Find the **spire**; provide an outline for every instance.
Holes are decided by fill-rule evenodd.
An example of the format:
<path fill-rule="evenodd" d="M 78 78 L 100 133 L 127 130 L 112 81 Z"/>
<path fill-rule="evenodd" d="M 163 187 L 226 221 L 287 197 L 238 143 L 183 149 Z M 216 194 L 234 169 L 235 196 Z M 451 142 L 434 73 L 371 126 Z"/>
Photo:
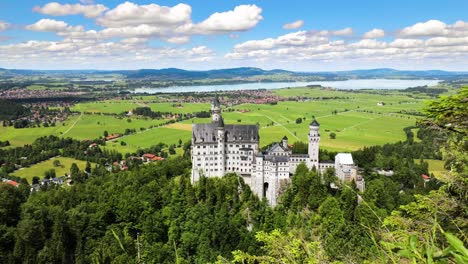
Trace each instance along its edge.
<path fill-rule="evenodd" d="M 219 99 L 217 94 L 216 94 L 212 102 L 212 106 L 218 106 L 219 108 L 220 104 Z"/>
<path fill-rule="evenodd" d="M 281 139 L 284 140 L 288 140 L 287 136 L 286 135 Z"/>
<path fill-rule="evenodd" d="M 319 127 L 320 125 L 315 118 L 314 118 L 312 122 L 311 121 L 310 126 L 314 126 Z"/>

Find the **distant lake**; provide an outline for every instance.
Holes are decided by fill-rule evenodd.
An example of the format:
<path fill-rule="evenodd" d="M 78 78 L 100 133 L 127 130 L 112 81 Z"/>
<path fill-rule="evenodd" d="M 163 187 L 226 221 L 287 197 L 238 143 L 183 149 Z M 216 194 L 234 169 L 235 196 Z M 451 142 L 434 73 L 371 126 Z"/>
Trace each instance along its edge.
<path fill-rule="evenodd" d="M 304 87 L 308 85 L 321 85 L 325 87 L 332 87 L 338 89 L 354 90 L 357 89 L 404 89 L 410 87 L 423 86 L 425 85 L 430 86 L 438 84 L 441 80 L 405 80 L 383 79 L 359 79 L 355 80 L 335 81 L 292 82 L 275 82 L 263 83 L 259 82 L 253 83 L 214 85 L 181 86 L 174 86 L 158 88 L 137 88 L 131 92 L 138 93 L 172 93 L 195 92 L 208 92 L 221 91 L 244 90 L 273 89 L 300 87 Z"/>

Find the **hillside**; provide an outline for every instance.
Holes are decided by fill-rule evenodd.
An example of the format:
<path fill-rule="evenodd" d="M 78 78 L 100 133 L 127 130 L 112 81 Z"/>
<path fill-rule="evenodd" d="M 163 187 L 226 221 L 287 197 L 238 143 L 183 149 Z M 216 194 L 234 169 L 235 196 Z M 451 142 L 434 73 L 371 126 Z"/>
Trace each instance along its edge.
<path fill-rule="evenodd" d="M 298 72 L 279 69 L 267 70 L 251 67 L 240 67 L 238 68 L 217 69 L 200 71 L 196 70 L 187 70 L 176 68 L 152 69 L 124 70 L 109 71 L 103 70 L 30 70 L 5 69 L 0 68 L 0 76 L 45 76 L 49 75 L 66 77 L 77 76 L 84 77 L 92 75 L 120 75 L 130 79 L 150 79 L 178 81 L 183 80 L 218 79 L 227 79 L 244 78 L 258 76 L 280 76 L 292 78 L 300 78 L 306 77 L 325 80 L 379 78 L 410 79 L 420 79 L 424 78 L 439 79 L 468 78 L 468 72 L 456 72 L 437 70 L 428 70 L 414 71 L 390 69 L 389 68 L 354 70 L 348 71 Z"/>

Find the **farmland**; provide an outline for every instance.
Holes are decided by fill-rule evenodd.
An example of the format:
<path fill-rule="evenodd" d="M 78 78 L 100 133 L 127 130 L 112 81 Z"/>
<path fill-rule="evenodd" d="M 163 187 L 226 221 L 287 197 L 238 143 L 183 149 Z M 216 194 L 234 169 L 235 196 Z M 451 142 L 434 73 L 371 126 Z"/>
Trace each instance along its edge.
<path fill-rule="evenodd" d="M 380 145 L 406 139 L 403 127 L 414 126 L 417 116 L 410 114 L 420 112 L 428 98 L 422 94 L 415 95 L 397 91 L 344 91 L 313 88 L 287 88 L 274 90 L 273 94 L 290 99 L 276 104 L 240 104 L 224 108 L 223 116 L 226 123 L 247 124 L 256 124 L 260 125 L 261 146 L 267 145 L 287 135 L 291 143 L 307 140 L 308 126 L 314 116 L 321 125 L 321 146 L 325 149 L 337 151 L 353 151 L 365 146 Z M 127 129 L 133 129 L 137 132 L 107 143 L 106 148 L 116 150 L 122 153 L 130 153 L 142 148 L 146 148 L 161 142 L 168 144 L 176 144 L 181 140 L 185 142 L 191 139 L 191 123 L 209 122 L 209 118 L 195 118 L 161 127 L 159 125 L 168 121 L 168 119 L 152 119 L 140 117 L 126 117 L 121 115 L 137 107 L 150 107 L 153 111 L 168 112 L 176 114 L 192 113 L 209 110 L 209 103 L 174 103 L 178 98 L 172 98 L 172 102 L 168 102 L 168 95 L 137 96 L 127 99 L 116 99 L 75 104 L 70 110 L 82 113 L 70 117 L 67 121 L 52 127 L 15 129 L 11 127 L 0 127 L 0 140 L 9 140 L 14 147 L 32 143 L 39 136 L 52 135 L 70 137 L 81 140 L 101 137 L 106 130 L 110 133 L 122 133 Z M 330 133 L 336 133 L 336 139 L 330 139 Z M 382 107 L 377 104 L 384 101 Z M 300 119 L 300 123 L 295 122 Z"/>

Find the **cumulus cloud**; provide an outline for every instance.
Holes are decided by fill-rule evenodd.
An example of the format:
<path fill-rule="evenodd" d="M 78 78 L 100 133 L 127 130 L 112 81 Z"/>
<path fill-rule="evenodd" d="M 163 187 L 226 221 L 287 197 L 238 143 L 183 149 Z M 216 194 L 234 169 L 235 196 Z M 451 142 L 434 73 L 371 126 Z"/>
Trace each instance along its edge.
<path fill-rule="evenodd" d="M 353 34 L 351 27 L 340 30 L 329 30 L 299 31 L 275 37 L 256 40 L 251 40 L 235 45 L 232 51 L 224 55 L 226 59 L 255 63 L 275 63 L 282 62 L 287 63 L 302 62 L 330 62 L 345 61 L 349 63 L 354 61 L 359 62 L 363 61 L 376 63 L 378 67 L 382 66 L 377 62 L 402 62 L 405 66 L 412 61 L 416 63 L 433 60 L 451 60 L 461 64 L 468 59 L 468 23 L 461 21 L 448 25 L 441 22 L 419 23 L 408 27 L 397 33 L 397 36 L 390 36 L 388 40 L 382 41 L 376 39 L 385 36 L 385 31 L 378 29 L 373 29 L 367 32 L 358 40 L 347 37 Z"/>
<path fill-rule="evenodd" d="M 30 67 L 45 68 L 59 68 L 64 67 L 68 68 L 72 65 L 77 68 L 87 68 L 91 67 L 114 68 L 116 64 L 120 67 L 135 67 L 135 62 L 138 61 L 138 67 L 155 67 L 174 66 L 175 61 L 179 63 L 181 68 L 188 63 L 196 63 L 211 61 L 215 55 L 215 52 L 206 46 L 198 46 L 190 48 L 173 48 L 163 47 L 161 48 L 151 47 L 145 44 L 143 39 L 125 39 L 119 42 L 102 42 L 91 40 L 81 40 L 65 39 L 62 41 L 30 41 L 19 43 L 4 45 L 0 45 L 0 63 L 7 63 L 13 67 L 26 64 Z"/>
<path fill-rule="evenodd" d="M 97 32 L 97 37 L 102 39 L 118 37 L 131 38 L 156 38 L 170 43 L 181 44 L 189 42 L 192 35 L 226 34 L 235 32 L 246 31 L 256 26 L 262 18 L 261 13 L 263 10 L 255 5 L 240 5 L 229 11 L 214 13 L 204 20 L 198 23 L 192 21 L 191 15 L 192 11 L 191 5 L 183 4 L 179 4 L 172 7 L 162 6 L 156 4 L 140 5 L 130 2 L 125 2 L 108 11 L 102 16 L 97 18 L 96 22 L 105 29 Z M 72 34 L 76 37 L 88 38 L 90 34 L 84 33 L 82 34 Z"/>
<path fill-rule="evenodd" d="M 367 32 L 363 35 L 363 38 L 368 39 L 372 39 L 381 38 L 385 36 L 385 34 L 384 30 L 380 29 L 373 29 Z"/>
<path fill-rule="evenodd" d="M 70 26 L 66 23 L 67 22 L 50 19 L 42 19 L 31 25 L 26 26 L 26 29 L 33 31 L 46 32 L 67 32 L 78 31 L 82 31 L 84 30 L 82 26 L 75 26 L 77 27 Z"/>
<path fill-rule="evenodd" d="M 430 21 L 418 23 L 414 25 L 405 28 L 399 32 L 399 35 L 405 37 L 431 36 L 444 35 L 448 33 L 446 24 L 440 21 L 436 20 L 428 20 Z"/>
<path fill-rule="evenodd" d="M 333 31 L 333 35 L 338 36 L 349 36 L 353 34 L 353 32 L 352 28 L 348 27 L 349 28 L 345 28 L 340 30 Z"/>
<path fill-rule="evenodd" d="M 198 24 L 194 26 L 197 32 L 208 33 L 220 33 L 238 31 L 246 31 L 256 26 L 263 17 L 261 16 L 262 10 L 261 8 L 255 5 L 241 5 L 234 8 L 234 10 L 219 13 L 217 12 L 208 17 L 207 19 Z"/>
<path fill-rule="evenodd" d="M 82 14 L 89 18 L 95 18 L 101 15 L 105 11 L 109 9 L 101 4 L 93 5 L 71 4 L 62 4 L 55 2 L 51 2 L 42 7 L 38 6 L 34 7 L 33 11 L 43 14 L 54 16 L 58 16 L 75 15 Z"/>
<path fill-rule="evenodd" d="M 0 32 L 5 30 L 9 28 L 10 27 L 9 23 L 8 23 L 4 21 L 0 20 Z"/>
<path fill-rule="evenodd" d="M 190 22 L 191 14 L 192 10 L 190 6 L 186 4 L 179 4 L 173 7 L 161 6 L 156 4 L 140 5 L 130 2 L 126 2 L 119 5 L 115 8 L 106 12 L 104 16 L 97 19 L 98 24 L 107 27 L 114 27 L 135 26 L 144 24 L 157 26 L 172 25 L 177 25 Z"/>
<path fill-rule="evenodd" d="M 285 29 L 289 30 L 301 28 L 304 24 L 304 21 L 302 20 L 299 20 L 289 23 L 283 25 L 283 29 Z"/>

